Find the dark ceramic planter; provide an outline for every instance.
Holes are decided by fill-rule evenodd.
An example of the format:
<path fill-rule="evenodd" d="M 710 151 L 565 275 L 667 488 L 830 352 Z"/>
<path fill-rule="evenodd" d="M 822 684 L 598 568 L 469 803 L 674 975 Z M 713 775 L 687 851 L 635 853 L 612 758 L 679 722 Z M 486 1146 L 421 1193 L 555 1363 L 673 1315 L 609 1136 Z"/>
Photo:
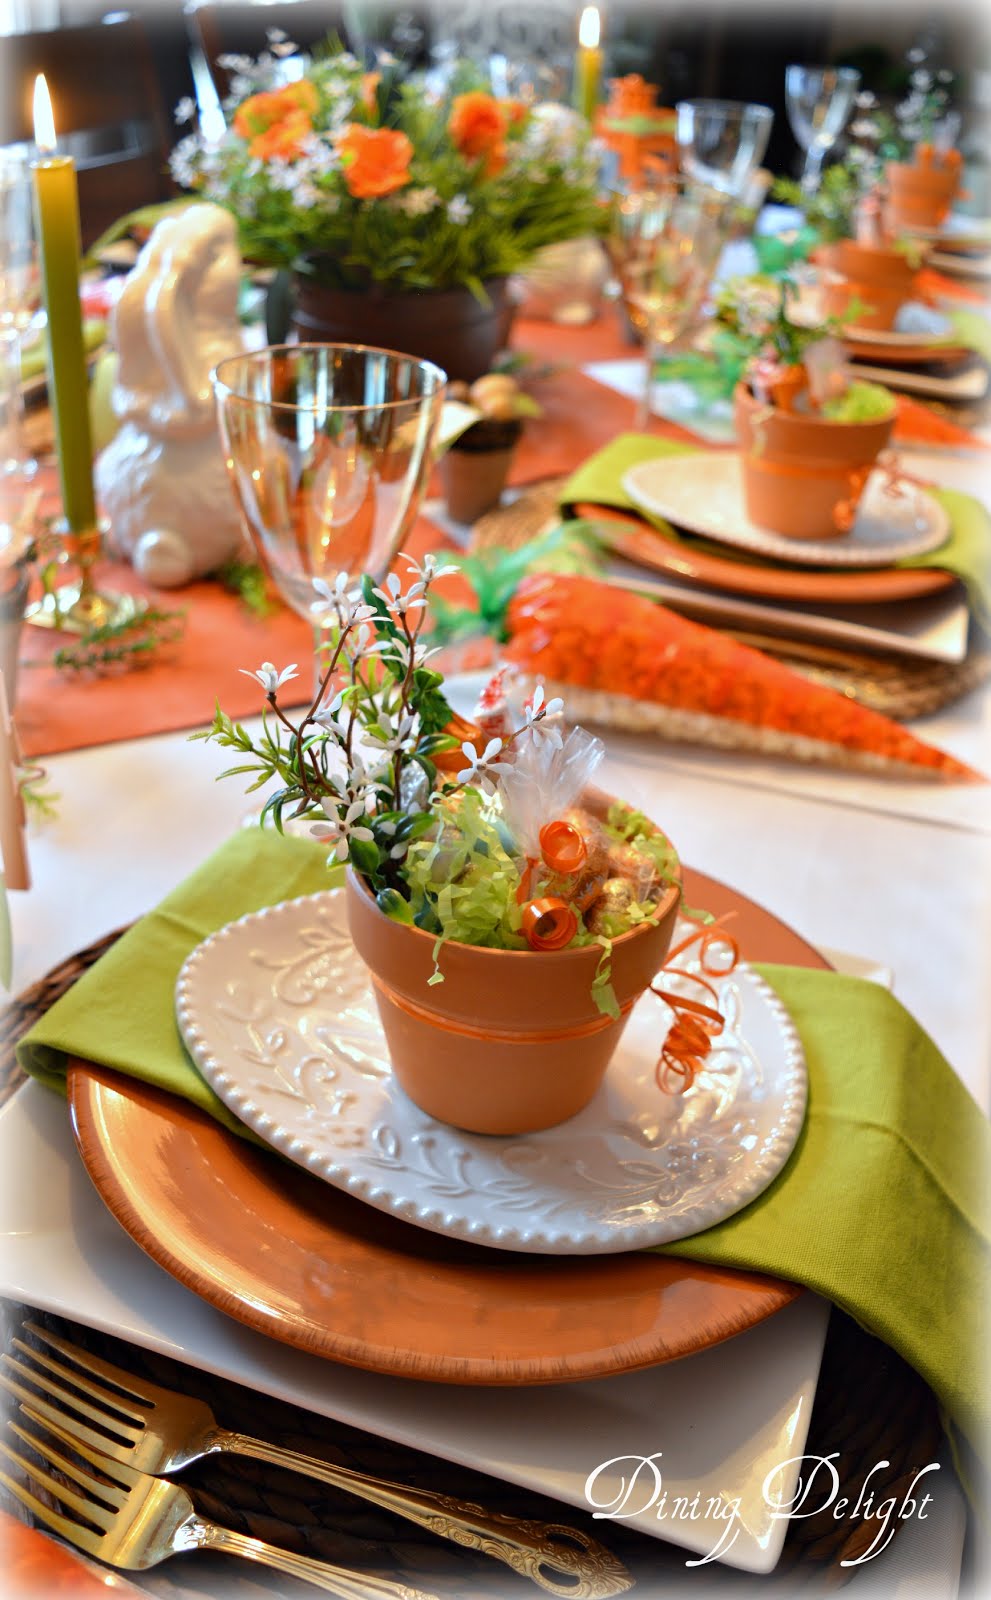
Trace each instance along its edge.
<path fill-rule="evenodd" d="M 444 290 L 394 290 L 383 284 L 373 284 L 364 290 L 344 290 L 326 286 L 301 273 L 293 277 L 294 307 L 292 325 L 302 342 L 367 344 L 403 352 L 438 364 L 450 379 L 470 382 L 490 371 L 494 357 L 507 341 L 512 309 L 506 278 L 491 279 L 484 286 L 490 303 L 482 304 L 465 286 Z"/>

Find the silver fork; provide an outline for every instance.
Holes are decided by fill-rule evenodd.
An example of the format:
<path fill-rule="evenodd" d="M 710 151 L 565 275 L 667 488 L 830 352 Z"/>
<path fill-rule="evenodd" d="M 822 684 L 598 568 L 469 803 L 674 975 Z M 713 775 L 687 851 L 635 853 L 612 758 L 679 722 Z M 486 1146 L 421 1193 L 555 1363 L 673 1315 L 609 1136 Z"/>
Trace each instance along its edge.
<path fill-rule="evenodd" d="M 169 1474 L 213 1452 L 229 1452 L 262 1460 L 341 1488 L 460 1545 L 493 1556 L 549 1592 L 579 1600 L 604 1600 L 632 1588 L 632 1577 L 612 1553 L 580 1529 L 537 1521 L 516 1519 L 452 1496 L 406 1487 L 221 1428 L 206 1403 L 138 1378 L 30 1321 L 23 1326 L 38 1339 L 74 1363 L 73 1368 L 15 1338 L 11 1344 L 35 1366 L 4 1353 L 3 1364 L 49 1397 L 42 1400 L 14 1378 L 0 1376 L 0 1385 L 33 1406 L 46 1423 L 64 1426 L 67 1420 L 51 1400 L 67 1405 L 87 1422 L 70 1422 L 75 1434 L 93 1448 L 116 1460 L 153 1474 Z"/>
<path fill-rule="evenodd" d="M 9 1418 L 8 1427 L 42 1460 L 70 1479 L 75 1489 L 0 1440 L 0 1454 L 66 1509 L 56 1510 L 29 1488 L 0 1469 L 0 1482 L 38 1519 L 84 1552 L 122 1570 L 145 1570 L 178 1553 L 207 1549 L 240 1556 L 309 1582 L 345 1600 L 437 1600 L 407 1586 L 361 1574 L 322 1561 L 275 1548 L 261 1540 L 220 1527 L 198 1515 L 188 1494 L 179 1486 L 111 1460 L 78 1439 L 71 1430 L 42 1419 L 31 1404 L 22 1402 L 20 1410 L 71 1448 L 76 1455 L 98 1470 L 93 1472 Z M 75 1521 L 69 1511 L 86 1520 Z"/>

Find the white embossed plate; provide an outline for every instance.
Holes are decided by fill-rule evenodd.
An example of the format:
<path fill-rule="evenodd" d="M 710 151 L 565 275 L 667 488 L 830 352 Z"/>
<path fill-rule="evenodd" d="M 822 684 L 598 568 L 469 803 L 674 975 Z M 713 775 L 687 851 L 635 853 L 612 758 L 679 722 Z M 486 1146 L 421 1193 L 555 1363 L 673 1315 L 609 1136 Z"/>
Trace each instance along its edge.
<path fill-rule="evenodd" d="M 692 1089 L 683 1096 L 664 1095 L 654 1084 L 655 1063 L 671 1015 L 664 1003 L 647 994 L 635 1009 L 599 1094 L 581 1114 L 556 1128 L 525 1137 L 497 1138 L 469 1135 L 432 1120 L 413 1105 L 392 1077 L 367 973 L 350 943 L 343 890 L 333 890 L 251 914 L 211 935 L 188 957 L 177 982 L 177 1016 L 184 1040 L 203 1075 L 233 1112 L 273 1147 L 308 1170 L 366 1202 L 430 1230 L 498 1248 L 552 1254 L 594 1254 L 641 1248 L 686 1237 L 737 1211 L 768 1185 L 793 1149 L 804 1115 L 807 1075 L 797 1034 L 781 1003 L 765 983 L 745 965 L 718 985 L 726 1027 Z"/>
<path fill-rule="evenodd" d="M 790 539 L 749 521 L 745 510 L 741 455 L 735 452 L 696 452 L 646 461 L 626 473 L 621 483 L 635 505 L 684 529 L 765 556 L 797 564 L 843 568 L 876 567 L 933 550 L 946 541 L 949 530 L 948 515 L 933 497 L 907 480 L 899 480 L 891 491 L 884 474 L 876 472 L 869 479 L 850 533 L 837 538 L 820 541 Z"/>

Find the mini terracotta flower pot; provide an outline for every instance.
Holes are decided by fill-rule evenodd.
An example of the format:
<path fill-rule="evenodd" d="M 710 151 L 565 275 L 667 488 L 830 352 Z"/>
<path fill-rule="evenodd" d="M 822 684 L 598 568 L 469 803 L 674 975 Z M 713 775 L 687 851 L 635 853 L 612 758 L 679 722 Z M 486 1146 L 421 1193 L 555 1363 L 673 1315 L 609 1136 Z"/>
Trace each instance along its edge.
<path fill-rule="evenodd" d="M 396 1079 L 415 1104 L 432 1117 L 471 1132 L 496 1135 L 522 1134 L 551 1127 L 579 1113 L 598 1091 L 633 1006 L 660 969 L 669 948 L 681 897 L 677 884 L 664 893 L 655 918 L 615 940 L 612 953 L 612 980 L 621 1012 L 618 1022 L 597 1012 L 590 992 L 601 952 L 599 945 L 558 952 L 504 951 L 450 942 L 441 947 L 440 966 L 445 981 L 432 986 L 435 938 L 413 927 L 390 920 L 380 911 L 363 880 L 349 870 L 347 884 L 350 927 L 356 950 L 369 969 Z"/>
<path fill-rule="evenodd" d="M 947 218 L 960 187 L 961 160 L 958 151 L 949 151 L 940 156 L 921 146 L 916 160 L 910 163 L 890 161 L 885 168 L 886 196 L 882 206 L 886 229 L 893 233 L 902 229 L 921 228 L 926 230 L 939 228 Z"/>
<path fill-rule="evenodd" d="M 879 453 L 887 446 L 894 423 L 894 407 L 888 417 L 858 422 L 834 421 L 799 412 L 787 413 L 759 402 L 745 384 L 736 389 L 734 411 L 737 440 L 742 454 L 746 514 L 753 523 L 796 540 L 817 540 L 840 537 L 851 529 L 861 495 Z"/>
<path fill-rule="evenodd" d="M 856 325 L 867 328 L 890 330 L 902 305 L 913 298 L 916 288 L 916 271 L 904 255 L 893 249 L 863 245 L 851 240 L 841 240 L 816 248 L 812 260 L 840 276 L 839 281 L 824 282 L 821 291 L 823 309 L 828 316 L 844 316 L 856 301 L 866 309 L 856 311 Z"/>
<path fill-rule="evenodd" d="M 456 521 L 470 525 L 498 505 L 507 480 L 522 425 L 519 421 L 481 421 L 469 429 L 442 457 L 439 466 L 448 513 Z"/>

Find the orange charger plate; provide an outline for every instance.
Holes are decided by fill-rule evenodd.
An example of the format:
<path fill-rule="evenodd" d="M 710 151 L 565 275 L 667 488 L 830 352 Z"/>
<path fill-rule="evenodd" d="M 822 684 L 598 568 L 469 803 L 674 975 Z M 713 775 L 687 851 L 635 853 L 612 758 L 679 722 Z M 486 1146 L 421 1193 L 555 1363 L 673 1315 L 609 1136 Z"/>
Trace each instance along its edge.
<path fill-rule="evenodd" d="M 231 1317 L 283 1343 L 348 1365 L 404 1377 L 463 1384 L 518 1385 L 582 1380 L 651 1366 L 700 1351 L 759 1323 L 795 1299 L 801 1288 L 760 1274 L 718 1268 L 648 1252 L 586 1258 L 521 1255 L 460 1243 L 392 1218 L 229 1132 L 190 1104 L 91 1063 L 71 1062 L 68 1085 L 74 1135 L 87 1171 L 110 1211 L 150 1257 L 188 1288 Z M 754 902 L 700 874 L 685 871 L 686 897 L 716 914 L 735 911 L 734 931 L 745 957 L 822 968 L 828 965 L 812 947 Z"/>

